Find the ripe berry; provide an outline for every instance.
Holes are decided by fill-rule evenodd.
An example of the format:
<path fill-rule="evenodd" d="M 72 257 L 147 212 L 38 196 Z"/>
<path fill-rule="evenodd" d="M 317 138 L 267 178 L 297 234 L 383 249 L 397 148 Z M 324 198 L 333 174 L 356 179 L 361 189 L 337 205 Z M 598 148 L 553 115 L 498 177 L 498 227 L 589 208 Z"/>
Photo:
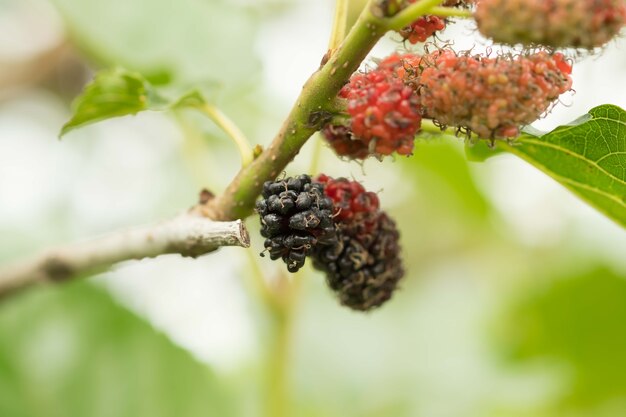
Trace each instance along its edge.
<path fill-rule="evenodd" d="M 502 56 L 494 58 L 466 55 L 458 55 L 450 50 L 440 50 L 423 57 L 413 69 L 404 71 L 405 80 L 416 87 L 425 117 L 432 118 L 440 124 L 470 130 L 484 138 L 516 137 L 519 133 L 519 127 L 530 123 L 539 118 L 561 94 L 569 90 L 571 86 L 571 67 L 559 52 L 553 55 L 543 52 L 519 56 Z"/>
<path fill-rule="evenodd" d="M 497 42 L 513 44 L 533 45 L 537 44 L 555 47 L 571 47 L 589 49 L 603 45 L 615 37 L 626 23 L 626 2 L 618 0 L 478 0 L 475 16 L 479 32 Z"/>
<path fill-rule="evenodd" d="M 316 248 L 312 256 L 314 267 L 326 272 L 326 279 L 330 288 L 335 291 L 341 304 L 355 310 L 365 311 L 378 307 L 390 299 L 404 273 L 400 257 L 399 234 L 394 222 L 383 212 L 378 212 L 373 218 L 373 228 L 369 233 L 358 235 L 353 233 L 352 222 L 341 223 L 338 232 L 338 241 L 333 245 Z"/>
<path fill-rule="evenodd" d="M 315 247 L 312 256 L 314 267 L 325 272 L 328 284 L 337 294 L 341 303 L 353 309 L 364 311 L 379 306 L 389 299 L 403 275 L 402 263 L 400 258 L 399 235 L 394 223 L 385 213 L 380 211 L 379 202 L 376 194 L 365 190 L 360 183 L 342 178 L 335 179 L 322 174 L 316 179 L 324 185 L 324 192 L 333 202 L 334 214 L 337 230 L 337 239 L 333 245 Z"/>
<path fill-rule="evenodd" d="M 365 73 L 356 73 L 351 77 L 350 82 L 339 92 L 339 97 L 347 100 L 347 111 L 350 116 L 350 123 L 349 130 L 334 128 L 323 129 L 323 133 L 338 154 L 357 159 L 362 159 L 370 155 L 379 157 L 396 152 L 401 155 L 407 155 L 412 152 L 414 137 L 420 126 L 421 120 L 418 98 L 411 88 L 405 85 L 400 78 L 386 67 Z"/>
<path fill-rule="evenodd" d="M 332 216 L 333 205 L 331 199 L 325 196 L 323 183 L 313 182 L 307 174 L 300 176 L 277 181 L 269 181 L 264 184 L 262 195 L 262 199 L 257 202 L 256 208 L 261 220 L 261 235 L 266 238 L 264 245 L 272 260 L 281 258 L 287 265 L 289 272 L 295 272 L 304 265 L 306 257 L 316 245 L 324 245 L 334 243 L 336 239 L 335 234 L 335 228 Z"/>

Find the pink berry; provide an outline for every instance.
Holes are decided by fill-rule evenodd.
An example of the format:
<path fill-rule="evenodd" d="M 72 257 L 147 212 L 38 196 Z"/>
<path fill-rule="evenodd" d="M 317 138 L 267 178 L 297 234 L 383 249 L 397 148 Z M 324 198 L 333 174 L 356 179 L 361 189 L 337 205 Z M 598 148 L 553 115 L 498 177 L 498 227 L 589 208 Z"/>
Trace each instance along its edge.
<path fill-rule="evenodd" d="M 469 130 L 484 138 L 500 138 L 517 136 L 521 126 L 531 123 L 540 117 L 560 95 L 571 88 L 571 67 L 559 53 L 553 55 L 543 52 L 519 56 L 502 56 L 494 58 L 466 55 L 458 55 L 452 50 L 440 50 L 423 57 L 412 71 L 405 71 L 405 80 L 415 85 L 425 117 L 431 118 L 441 124 Z"/>
<path fill-rule="evenodd" d="M 626 23 L 626 1 L 620 0 L 478 0 L 475 16 L 479 31 L 484 35 L 491 38 L 495 41 L 508 44 L 537 45 L 591 49 L 604 45 L 618 34 Z"/>

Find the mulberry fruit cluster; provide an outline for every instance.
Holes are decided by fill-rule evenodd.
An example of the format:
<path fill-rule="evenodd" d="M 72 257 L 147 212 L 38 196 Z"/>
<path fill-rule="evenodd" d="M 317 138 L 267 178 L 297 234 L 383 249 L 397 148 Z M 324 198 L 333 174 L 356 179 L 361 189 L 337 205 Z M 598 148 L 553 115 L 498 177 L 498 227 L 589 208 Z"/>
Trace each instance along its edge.
<path fill-rule="evenodd" d="M 316 245 L 332 244 L 335 240 L 335 228 L 332 216 L 333 212 L 333 204 L 331 199 L 325 196 L 323 184 L 312 181 L 310 176 L 305 175 L 277 181 L 269 181 L 264 184 L 262 195 L 262 199 L 257 202 L 256 209 L 261 219 L 261 235 L 266 238 L 264 245 L 272 260 L 281 259 L 285 262 L 290 272 L 296 272 L 304 265 L 306 258 Z"/>
<path fill-rule="evenodd" d="M 478 0 L 475 16 L 479 32 L 499 43 L 531 45 L 538 44 L 555 47 L 569 47 L 591 49 L 604 45 L 618 34 L 626 23 L 626 2 L 621 0 Z"/>
<path fill-rule="evenodd" d="M 356 159 L 362 159 L 368 156 L 381 157 L 395 152 L 401 155 L 408 155 L 412 153 L 414 137 L 421 125 L 421 116 L 418 98 L 410 87 L 406 86 L 403 81 L 387 68 L 379 68 L 365 73 L 357 73 L 352 76 L 349 83 L 340 90 L 339 97 L 347 100 L 347 111 L 350 117 L 348 129 L 338 128 L 334 126 L 327 126 L 321 132 L 338 155 Z"/>
<path fill-rule="evenodd" d="M 342 178 L 335 179 L 322 174 L 313 181 L 307 174 L 293 178 L 265 183 L 262 198 L 256 206 L 261 219 L 261 234 L 266 237 L 265 246 L 272 259 L 282 259 L 287 265 L 289 271 L 294 272 L 303 266 L 307 256 L 311 257 L 315 268 L 325 272 L 328 285 L 336 294 L 343 305 L 356 310 L 365 311 L 381 305 L 391 297 L 404 273 L 400 257 L 399 234 L 394 222 L 382 211 L 376 194 L 365 190 L 360 183 Z"/>
<path fill-rule="evenodd" d="M 519 127 L 533 122 L 541 116 L 560 95 L 571 88 L 571 67 L 560 52 L 553 55 L 544 52 L 515 56 L 503 56 L 491 58 L 461 54 L 448 50 L 440 50 L 422 57 L 417 65 L 411 69 L 404 66 L 402 70 L 406 81 L 416 88 L 424 116 L 433 119 L 440 124 L 469 130 L 484 138 L 499 138 L 514 137 L 519 134 Z"/>
<path fill-rule="evenodd" d="M 336 211 L 337 239 L 333 245 L 319 246 L 314 249 L 312 256 L 314 267 L 325 272 L 328 285 L 337 295 L 342 304 L 354 310 L 366 311 L 379 306 L 390 299 L 404 273 L 400 256 L 399 233 L 394 222 L 379 207 L 379 202 L 376 194 L 366 191 L 359 183 L 342 178 L 336 179 L 321 175 L 318 180 L 325 184 L 325 192 L 332 200 Z"/>

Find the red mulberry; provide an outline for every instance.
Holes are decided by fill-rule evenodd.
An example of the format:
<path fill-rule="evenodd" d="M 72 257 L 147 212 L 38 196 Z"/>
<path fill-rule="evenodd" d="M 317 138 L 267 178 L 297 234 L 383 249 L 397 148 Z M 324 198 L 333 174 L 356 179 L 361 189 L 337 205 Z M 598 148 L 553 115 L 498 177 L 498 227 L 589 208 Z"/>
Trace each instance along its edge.
<path fill-rule="evenodd" d="M 354 219 L 358 221 L 366 221 L 367 217 L 378 212 L 380 207 L 378 197 L 375 193 L 367 191 L 359 182 L 348 180 L 344 178 L 335 179 L 322 174 L 315 179 L 324 185 L 324 194 L 332 200 L 335 220 L 341 222 L 348 222 Z"/>
<path fill-rule="evenodd" d="M 435 16 L 424 16 L 415 21 L 401 30 L 399 32 L 403 39 L 408 41 L 412 44 L 416 44 L 420 42 L 424 42 L 438 31 L 445 29 L 446 25 L 445 19 Z"/>
<path fill-rule="evenodd" d="M 480 33 L 499 43 L 533 45 L 537 44 L 555 47 L 570 47 L 590 49 L 604 45 L 619 33 L 626 23 L 626 2 L 621 0 L 478 0 L 475 16 Z"/>
<path fill-rule="evenodd" d="M 443 125 L 467 129 L 484 138 L 516 137 L 519 133 L 519 127 L 531 123 L 540 117 L 561 94 L 569 90 L 571 86 L 571 67 L 560 53 L 552 55 L 542 52 L 517 57 L 507 56 L 492 58 L 457 54 L 449 50 L 441 50 L 424 56 L 413 70 L 405 72 L 405 79 L 416 87 L 425 117 L 431 118 Z"/>
<path fill-rule="evenodd" d="M 408 40 L 411 44 L 415 44 L 419 42 L 424 42 L 438 31 L 445 29 L 447 23 L 446 19 L 432 15 L 426 15 L 421 17 L 406 27 L 399 31 L 404 40 Z M 443 2 L 442 6 L 451 7 L 468 7 L 473 0 L 450 0 Z M 406 5 L 413 3 L 417 0 L 407 0 Z"/>
<path fill-rule="evenodd" d="M 407 155 L 412 152 L 414 136 L 421 126 L 421 119 L 418 96 L 405 83 L 386 67 L 365 73 L 355 73 L 349 82 L 340 92 L 338 96 L 347 100 L 347 111 L 350 116 L 349 132 L 341 129 L 326 128 L 322 131 L 338 154 L 360 159 L 370 155 L 378 156 L 389 155 L 395 152 L 401 155 Z"/>

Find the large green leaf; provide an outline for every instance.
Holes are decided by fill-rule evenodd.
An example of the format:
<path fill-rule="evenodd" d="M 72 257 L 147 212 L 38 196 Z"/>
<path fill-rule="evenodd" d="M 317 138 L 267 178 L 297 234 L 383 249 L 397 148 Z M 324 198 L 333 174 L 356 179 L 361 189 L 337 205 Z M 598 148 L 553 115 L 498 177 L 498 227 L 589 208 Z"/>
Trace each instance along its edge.
<path fill-rule="evenodd" d="M 0 305 L 0 415 L 10 417 L 161 417 L 228 416 L 234 414 L 227 391 L 219 385 L 214 374 L 184 350 L 172 344 L 168 338 L 154 330 L 148 324 L 119 306 L 104 292 L 85 282 L 80 282 L 56 288 L 30 292 Z"/>
<path fill-rule="evenodd" d="M 614 105 L 603 105 L 591 109 L 588 114 L 567 125 L 562 126 L 548 133 L 542 134 L 536 131 L 527 130 L 512 144 L 498 142 L 497 147 L 518 156 L 552 177 L 594 207 L 626 228 L 626 111 Z M 484 147 L 479 146 L 474 150 L 468 149 L 469 154 L 485 160 Z"/>

